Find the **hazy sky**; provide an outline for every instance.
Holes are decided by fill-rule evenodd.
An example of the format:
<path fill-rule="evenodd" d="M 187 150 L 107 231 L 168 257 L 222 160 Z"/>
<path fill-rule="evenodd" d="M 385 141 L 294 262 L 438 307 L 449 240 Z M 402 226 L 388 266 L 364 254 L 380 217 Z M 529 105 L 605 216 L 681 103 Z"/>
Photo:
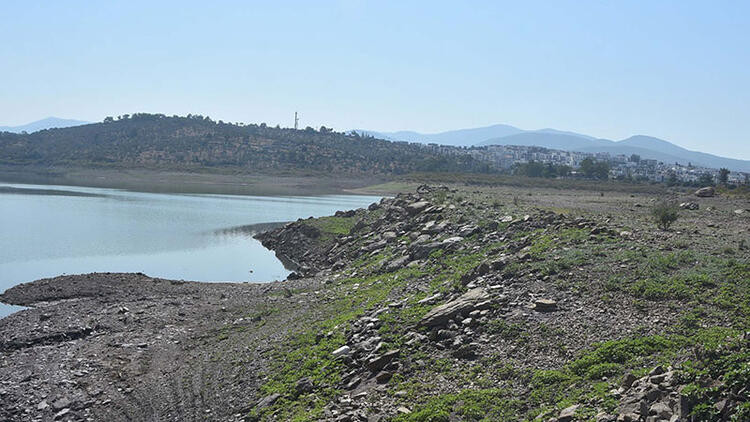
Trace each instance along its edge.
<path fill-rule="evenodd" d="M 86 1 L 3 1 L 0 5 L 0 125 L 16 125 L 52 115 L 98 122 L 106 116 L 137 112 L 208 115 L 218 120 L 291 125 L 294 111 L 300 111 L 302 125 L 333 127 L 340 130 L 363 128 L 387 131 L 405 129 L 429 132 L 504 123 L 527 129 L 550 127 L 614 139 L 642 133 L 657 136 L 689 148 L 750 160 L 750 1 L 486 1 L 236 1 Z"/>

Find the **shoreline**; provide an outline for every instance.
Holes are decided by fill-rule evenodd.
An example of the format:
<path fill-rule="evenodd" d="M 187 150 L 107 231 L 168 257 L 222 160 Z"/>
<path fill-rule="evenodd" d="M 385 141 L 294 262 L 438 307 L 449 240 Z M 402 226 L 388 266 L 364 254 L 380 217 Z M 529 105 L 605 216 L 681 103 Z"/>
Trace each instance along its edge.
<path fill-rule="evenodd" d="M 193 172 L 173 170 L 124 169 L 54 168 L 0 166 L 0 183 L 17 184 L 68 186 L 119 189 L 130 191 L 152 193 L 201 194 L 214 194 L 252 196 L 312 196 L 335 195 L 368 195 L 367 187 L 383 185 L 388 180 L 375 177 L 341 177 L 337 178 L 318 175 L 278 175 L 244 174 L 213 172 Z"/>

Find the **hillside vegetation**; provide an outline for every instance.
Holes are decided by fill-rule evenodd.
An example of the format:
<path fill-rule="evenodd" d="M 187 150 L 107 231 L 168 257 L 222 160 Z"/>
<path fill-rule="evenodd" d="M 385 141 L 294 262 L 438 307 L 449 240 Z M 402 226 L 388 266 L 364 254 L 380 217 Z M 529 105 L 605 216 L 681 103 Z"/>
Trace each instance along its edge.
<path fill-rule="evenodd" d="M 327 128 L 298 130 L 260 125 L 240 125 L 214 121 L 202 116 L 173 117 L 157 114 L 135 114 L 117 119 L 106 118 L 104 122 L 68 128 L 44 130 L 30 134 L 0 133 L 0 164 L 47 166 L 68 166 L 102 168 L 135 168 L 181 170 L 228 168 L 248 173 L 317 172 L 329 174 L 396 175 L 419 171 L 488 172 L 488 167 L 465 155 L 452 155 L 436 152 L 422 145 L 394 142 L 334 132 Z"/>

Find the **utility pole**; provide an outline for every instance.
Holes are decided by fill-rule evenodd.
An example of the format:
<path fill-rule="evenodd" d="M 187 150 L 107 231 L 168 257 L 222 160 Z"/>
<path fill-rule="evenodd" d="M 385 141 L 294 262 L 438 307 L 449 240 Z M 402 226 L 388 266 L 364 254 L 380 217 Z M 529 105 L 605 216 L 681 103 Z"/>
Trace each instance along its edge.
<path fill-rule="evenodd" d="M 298 130 L 298 125 L 299 121 L 298 114 L 295 110 L 294 121 L 294 129 L 297 130 Z"/>

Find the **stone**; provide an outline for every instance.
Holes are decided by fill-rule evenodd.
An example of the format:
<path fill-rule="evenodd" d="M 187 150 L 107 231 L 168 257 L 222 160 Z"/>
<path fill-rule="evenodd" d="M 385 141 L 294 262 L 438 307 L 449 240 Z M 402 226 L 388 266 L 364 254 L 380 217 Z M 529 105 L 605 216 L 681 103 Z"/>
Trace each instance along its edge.
<path fill-rule="evenodd" d="M 345 345 L 337 349 L 332 352 L 332 355 L 337 358 L 338 357 L 346 356 L 351 352 L 351 348 L 349 346 Z"/>
<path fill-rule="evenodd" d="M 690 210 L 698 210 L 699 208 L 699 204 L 694 202 L 684 202 L 679 204 L 679 207 L 683 209 Z"/>
<path fill-rule="evenodd" d="M 668 419 L 672 417 L 673 413 L 670 407 L 666 404 L 662 402 L 655 402 L 649 409 L 649 415 L 657 416 L 659 418 L 664 419 Z"/>
<path fill-rule="evenodd" d="M 69 408 L 65 408 L 61 410 L 54 415 L 54 420 L 57 420 L 61 419 L 67 415 L 70 411 L 70 409 Z"/>
<path fill-rule="evenodd" d="M 537 299 L 534 303 L 534 310 L 540 312 L 549 312 L 557 310 L 557 304 L 554 300 L 548 299 Z"/>
<path fill-rule="evenodd" d="M 306 377 L 299 379 L 295 386 L 295 390 L 297 394 L 303 394 L 312 392 L 314 388 L 314 386 L 312 382 L 309 378 Z"/>
<path fill-rule="evenodd" d="M 694 194 L 699 197 L 713 197 L 715 194 L 715 190 L 714 188 L 709 186 L 710 187 L 704 187 L 697 190 Z"/>
<path fill-rule="evenodd" d="M 573 405 L 566 408 L 561 411 L 558 417 L 558 422 L 568 422 L 574 420 L 575 416 L 576 413 L 580 406 L 580 405 L 575 404 L 577 405 Z"/>
<path fill-rule="evenodd" d="M 633 374 L 629 372 L 623 377 L 622 383 L 622 387 L 627 390 L 628 389 L 629 389 L 638 378 Z"/>
<path fill-rule="evenodd" d="M 395 271 L 405 266 L 409 261 L 409 257 L 407 256 L 402 256 L 391 261 L 385 267 L 386 271 L 390 272 Z"/>
<path fill-rule="evenodd" d="M 411 410 L 403 406 L 401 406 L 397 408 L 397 413 L 400 414 L 408 414 L 412 413 Z"/>
<path fill-rule="evenodd" d="M 48 408 L 49 406 L 49 405 L 46 400 L 42 400 L 37 406 L 37 410 L 44 410 Z"/>
<path fill-rule="evenodd" d="M 478 304 L 489 299 L 488 293 L 483 288 L 475 288 L 465 293 L 458 298 L 450 302 L 435 307 L 422 318 L 420 325 L 429 327 L 440 326 L 444 324 L 450 319 L 459 313 L 467 314 L 476 308 Z"/>
<path fill-rule="evenodd" d="M 367 360 L 366 365 L 368 369 L 372 372 L 377 372 L 383 368 L 401 353 L 399 349 L 395 349 L 378 356 L 373 357 Z"/>
<path fill-rule="evenodd" d="M 414 215 L 418 214 L 424 210 L 429 206 L 429 203 L 425 201 L 421 201 L 417 202 L 414 202 L 406 206 L 406 209 L 409 214 L 410 215 Z"/>
<path fill-rule="evenodd" d="M 259 401 L 256 406 L 256 409 L 263 409 L 272 406 L 281 396 L 281 394 L 277 393 L 275 393 L 270 395 L 266 396 L 260 400 Z"/>
<path fill-rule="evenodd" d="M 54 410 L 61 410 L 61 409 L 69 407 L 71 404 L 71 400 L 66 397 L 64 397 L 57 400 L 52 403 L 52 406 Z"/>
<path fill-rule="evenodd" d="M 375 378 L 377 383 L 380 384 L 384 384 L 388 382 L 392 377 L 393 375 L 394 374 L 388 371 L 382 371 L 377 374 Z"/>

